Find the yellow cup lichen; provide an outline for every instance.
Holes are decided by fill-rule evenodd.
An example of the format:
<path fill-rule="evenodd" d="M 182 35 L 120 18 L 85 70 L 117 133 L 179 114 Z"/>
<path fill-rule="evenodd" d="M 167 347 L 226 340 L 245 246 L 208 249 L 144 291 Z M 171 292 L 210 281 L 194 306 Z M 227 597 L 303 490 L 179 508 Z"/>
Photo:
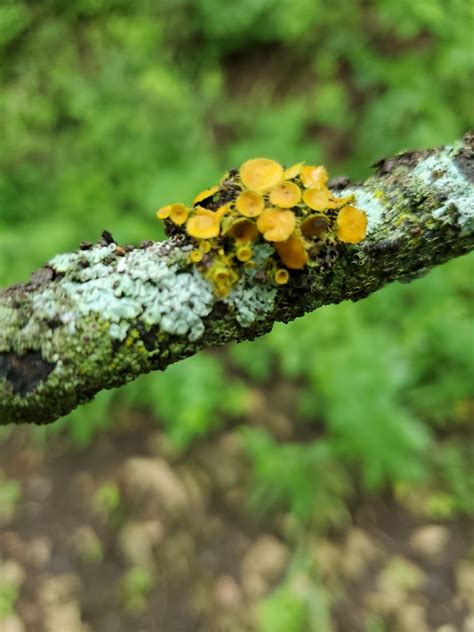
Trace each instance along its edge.
<path fill-rule="evenodd" d="M 286 241 L 275 243 L 275 248 L 282 262 L 290 269 L 303 269 L 308 261 L 308 255 L 303 241 L 296 233 L 292 233 Z"/>
<path fill-rule="evenodd" d="M 288 283 L 289 279 L 289 274 L 287 270 L 283 268 L 281 268 L 276 270 L 273 277 L 276 284 L 281 285 Z"/>
<path fill-rule="evenodd" d="M 354 206 L 354 194 L 340 199 L 328 188 L 328 173 L 323 166 L 305 166 L 302 161 L 285 170 L 278 162 L 265 158 L 256 158 L 245 161 L 238 171 L 228 172 L 219 184 L 202 191 L 194 198 L 192 208 L 179 203 L 166 205 L 156 212 L 157 218 L 165 221 L 170 231 L 184 231 L 196 247 L 187 258 L 191 265 L 196 265 L 213 284 L 217 296 L 224 297 L 247 271 L 256 270 L 263 272 L 268 281 L 283 285 L 291 281 L 290 270 L 303 270 L 307 265 L 318 266 L 318 255 L 323 245 L 356 244 L 365 238 L 367 227 L 367 214 Z M 274 251 L 268 254 L 269 245 Z"/>
<path fill-rule="evenodd" d="M 250 246 L 246 245 L 240 245 L 236 250 L 236 256 L 239 261 L 244 262 L 250 261 L 252 257 L 252 249 Z"/>
<path fill-rule="evenodd" d="M 169 219 L 176 225 L 181 225 L 185 223 L 188 217 L 188 209 L 184 204 L 180 203 L 172 204 L 169 215 Z"/>
<path fill-rule="evenodd" d="M 255 217 L 261 214 L 265 207 L 265 203 L 263 197 L 259 193 L 252 191 L 244 191 L 236 198 L 235 205 L 240 214 L 246 217 Z"/>
<path fill-rule="evenodd" d="M 272 160 L 264 158 L 246 160 L 240 168 L 240 177 L 242 182 L 247 189 L 262 193 L 276 186 L 283 178 L 283 167 L 278 163 Z"/>
<path fill-rule="evenodd" d="M 213 195 L 219 190 L 219 185 L 215 185 L 211 187 L 202 191 L 198 194 L 197 194 L 193 200 L 193 205 L 195 205 L 204 200 L 205 200 Z"/>
<path fill-rule="evenodd" d="M 163 220 L 168 218 L 170 214 L 172 206 L 174 205 L 170 204 L 169 204 L 157 210 L 156 215 L 157 219 Z"/>
<path fill-rule="evenodd" d="M 195 214 L 191 217 L 189 219 L 186 224 L 186 231 L 189 236 L 199 239 L 211 239 L 218 236 L 220 232 L 220 222 L 222 217 L 228 210 L 226 206 L 221 207 L 218 211 L 212 211 L 199 206 L 195 210 Z"/>
<path fill-rule="evenodd" d="M 326 187 L 328 180 L 328 174 L 326 170 L 323 166 L 304 166 L 301 170 L 299 175 L 302 183 L 305 188 L 311 189 L 315 188 L 322 189 Z"/>
<path fill-rule="evenodd" d="M 363 240 L 365 236 L 367 227 L 367 216 L 364 212 L 352 206 L 344 206 L 339 212 L 337 219 L 337 236 L 342 242 L 355 244 Z"/>
<path fill-rule="evenodd" d="M 282 208 L 291 208 L 297 205 L 301 199 L 301 190 L 294 182 L 285 181 L 273 188 L 270 192 L 269 199 L 272 205 Z"/>
<path fill-rule="evenodd" d="M 303 194 L 303 200 L 306 205 L 311 209 L 317 211 L 323 211 L 328 209 L 332 209 L 336 206 L 331 193 L 328 189 L 323 190 L 313 189 L 307 189 Z"/>
<path fill-rule="evenodd" d="M 265 210 L 259 217 L 257 221 L 257 226 L 266 241 L 278 242 L 286 240 L 293 231 L 296 224 L 296 219 L 294 213 L 289 210 L 270 209 Z"/>
<path fill-rule="evenodd" d="M 259 232 L 256 223 L 249 219 L 241 218 L 234 221 L 230 219 L 229 225 L 224 232 L 231 237 L 234 238 L 237 243 L 247 243 L 253 241 L 258 236 Z"/>
<path fill-rule="evenodd" d="M 303 221 L 300 226 L 301 230 L 303 236 L 307 238 L 313 238 L 319 236 L 323 233 L 328 229 L 328 222 L 326 218 L 322 215 L 312 215 Z"/>
<path fill-rule="evenodd" d="M 198 263 L 202 260 L 203 256 L 203 252 L 200 250 L 195 250 L 190 253 L 189 257 L 189 261 L 193 263 Z"/>
<path fill-rule="evenodd" d="M 290 180 L 295 178 L 299 175 L 304 164 L 304 162 L 300 162 L 291 166 L 284 171 L 283 176 L 285 180 Z"/>
<path fill-rule="evenodd" d="M 212 248 L 212 244 L 210 241 L 206 240 L 200 240 L 198 246 L 199 249 L 202 253 L 207 254 Z"/>

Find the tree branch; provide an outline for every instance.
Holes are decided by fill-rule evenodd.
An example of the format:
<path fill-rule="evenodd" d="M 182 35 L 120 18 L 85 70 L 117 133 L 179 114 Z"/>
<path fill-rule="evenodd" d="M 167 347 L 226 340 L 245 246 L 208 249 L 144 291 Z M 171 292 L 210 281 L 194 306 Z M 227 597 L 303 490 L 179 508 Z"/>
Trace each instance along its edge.
<path fill-rule="evenodd" d="M 78 252 L 59 255 L 34 274 L 29 282 L 0 291 L 0 425 L 12 422 L 50 423 L 93 397 L 98 391 L 119 386 L 149 371 L 166 368 L 170 364 L 210 346 L 251 339 L 269 332 L 276 321 L 287 322 L 325 304 L 363 298 L 393 280 L 410 281 L 435 266 L 471 250 L 474 244 L 473 135 L 467 135 L 454 145 L 425 151 L 407 152 L 375 164 L 375 175 L 360 185 L 340 177 L 329 184 L 341 197 L 355 192 L 357 207 L 366 211 L 369 221 L 368 238 L 356 245 L 342 244 L 319 251 L 313 267 L 291 272 L 289 284 L 278 286 L 264 274 L 245 275 L 226 298 L 218 298 L 210 284 L 187 259 L 191 246 L 188 239 L 178 234 L 163 242 L 143 242 L 140 247 L 123 249 L 105 232 L 97 245 L 83 244 Z"/>

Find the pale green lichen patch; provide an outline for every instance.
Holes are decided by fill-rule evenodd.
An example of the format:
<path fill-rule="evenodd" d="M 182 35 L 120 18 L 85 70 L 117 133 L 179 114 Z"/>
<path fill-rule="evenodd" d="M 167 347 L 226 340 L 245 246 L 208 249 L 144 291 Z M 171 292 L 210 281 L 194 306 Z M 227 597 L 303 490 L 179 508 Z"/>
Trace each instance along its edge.
<path fill-rule="evenodd" d="M 432 154 L 417 164 L 412 173 L 412 177 L 420 182 L 443 201 L 432 212 L 433 217 L 440 220 L 447 220 L 452 223 L 454 210 L 457 224 L 463 229 L 461 234 L 474 230 L 474 202 L 473 187 L 456 165 L 453 158 L 454 148 L 448 148 L 437 153 Z"/>
<path fill-rule="evenodd" d="M 132 323 L 139 320 L 147 327 L 158 326 L 163 332 L 186 337 L 193 342 L 203 335 L 205 329 L 202 319 L 210 313 L 215 300 L 209 283 L 197 270 L 181 271 L 175 257 L 164 257 L 159 244 L 152 245 L 146 250 L 137 249 L 125 255 L 115 256 L 115 243 L 105 247 L 97 247 L 70 257 L 59 255 L 48 264 L 55 270 L 64 274 L 53 293 L 63 293 L 73 306 L 72 312 L 68 312 L 66 325 L 73 334 L 75 314 L 77 318 L 95 313 L 111 323 L 108 332 L 111 337 L 118 340 L 124 340 Z M 36 308 L 54 319 L 56 307 L 49 290 L 38 296 Z M 64 320 L 64 310 L 61 316 Z"/>
<path fill-rule="evenodd" d="M 249 327 L 257 320 L 261 320 L 267 318 L 273 311 L 277 289 L 274 285 L 256 282 L 250 283 L 246 282 L 245 279 L 241 279 L 234 287 L 226 300 L 234 306 L 236 310 L 236 319 L 239 324 L 244 327 Z"/>
<path fill-rule="evenodd" d="M 13 308 L 13 301 L 7 297 L 0 302 L 0 352 L 6 352 L 10 351 L 21 352 L 25 349 L 39 349 L 38 333 L 39 331 L 36 325 L 38 321 L 34 315 L 30 317 L 22 317 L 21 311 Z M 24 341 L 25 337 L 32 344 L 25 346 Z M 22 331 L 26 332 L 24 337 Z"/>
<path fill-rule="evenodd" d="M 268 276 L 265 271 L 273 248 L 268 244 L 263 243 L 254 246 L 253 255 L 253 265 L 245 269 L 239 281 L 232 289 L 230 293 L 223 301 L 234 308 L 237 322 L 244 327 L 250 327 L 254 322 L 268 317 L 273 312 L 277 290 L 275 284 L 268 280 Z"/>
<path fill-rule="evenodd" d="M 165 365 L 172 349 L 177 359 L 196 351 L 196 342 L 205 332 L 204 318 L 209 315 L 216 300 L 208 281 L 186 263 L 189 247 L 157 244 L 127 252 L 112 243 L 69 255 L 58 255 L 49 264 L 57 276 L 45 287 L 32 292 L 20 288 L 16 294 L 0 298 L 0 352 L 4 353 L 4 375 L 0 379 L 0 414 L 12 415 L 9 420 L 35 421 L 39 411 L 49 408 L 48 419 L 57 418 L 78 404 L 89 400 L 95 392 L 97 375 L 101 375 L 104 387 L 111 388 L 131 380 L 140 374 Z M 10 353 L 19 358 L 32 357 L 42 366 L 48 367 L 40 381 L 27 383 L 25 392 L 19 392 L 19 386 L 12 377 Z M 56 393 L 62 395 L 56 403 Z"/>
<path fill-rule="evenodd" d="M 7 304 L 0 302 L 0 352 L 9 350 L 11 341 L 18 327 L 18 312 Z"/>
<path fill-rule="evenodd" d="M 76 253 L 62 253 L 55 256 L 49 263 L 50 267 L 54 269 L 58 273 L 65 273 L 70 270 L 74 268 L 77 263 L 79 259 L 80 255 Z"/>

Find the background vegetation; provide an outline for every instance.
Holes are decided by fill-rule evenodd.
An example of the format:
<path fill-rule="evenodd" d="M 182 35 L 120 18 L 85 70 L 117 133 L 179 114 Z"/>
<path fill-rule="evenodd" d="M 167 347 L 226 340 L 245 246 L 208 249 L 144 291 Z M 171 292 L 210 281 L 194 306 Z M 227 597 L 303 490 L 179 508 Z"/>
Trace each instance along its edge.
<path fill-rule="evenodd" d="M 376 158 L 408 148 L 421 148 L 452 141 L 472 126 L 472 8 L 467 0 L 357 0 L 239 0 L 228 4 L 219 0 L 70 0 L 4 0 L 0 5 L 0 285 L 26 280 L 34 269 L 56 253 L 77 248 L 79 240 L 96 240 L 105 227 L 123 244 L 163 237 L 153 211 L 173 199 L 190 200 L 195 192 L 214 182 L 225 169 L 253 156 L 266 155 L 287 164 L 301 160 L 326 163 L 331 172 L 364 179 Z M 202 354 L 114 392 L 107 392 L 55 425 L 33 433 L 38 443 L 58 433 L 70 438 L 72 453 L 94 443 L 100 434 L 132 422 L 132 410 L 150 411 L 149 423 L 165 429 L 176 451 L 183 454 L 225 430 L 236 427 L 251 467 L 252 481 L 247 501 L 261 512 L 283 511 L 290 516 L 295 565 L 308 528 L 322 534 L 348 524 L 353 505 L 387 492 L 425 519 L 452 522 L 474 514 L 474 492 L 468 427 L 474 414 L 474 367 L 472 313 L 474 258 L 470 256 L 450 263 L 409 285 L 393 285 L 360 303 L 325 307 L 256 341 Z M 328 617 L 324 593 L 315 579 L 316 597 L 296 597 L 287 577 L 265 602 L 259 618 L 262 631 L 304 631 L 311 617 Z M 278 421 L 279 406 L 292 411 L 285 422 Z M 10 498 L 12 481 L 2 482 L 0 488 Z"/>

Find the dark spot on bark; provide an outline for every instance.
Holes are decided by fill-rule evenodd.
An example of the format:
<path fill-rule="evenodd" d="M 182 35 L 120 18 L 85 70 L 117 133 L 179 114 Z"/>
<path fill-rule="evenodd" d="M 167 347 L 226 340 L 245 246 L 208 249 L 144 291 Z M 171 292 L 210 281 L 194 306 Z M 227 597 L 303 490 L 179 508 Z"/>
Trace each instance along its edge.
<path fill-rule="evenodd" d="M 39 351 L 29 351 L 20 357 L 14 353 L 10 353 L 0 352 L 0 379 L 5 379 L 12 384 L 14 394 L 25 395 L 35 390 L 38 384 L 46 379 L 55 367 L 55 364 L 45 361 Z"/>
<path fill-rule="evenodd" d="M 32 274 L 30 280 L 25 283 L 17 283 L 5 289 L 0 289 L 0 297 L 10 297 L 16 300 L 13 307 L 17 307 L 21 306 L 22 298 L 30 292 L 38 290 L 43 286 L 47 285 L 51 281 L 62 275 L 58 275 L 54 270 L 47 265 L 46 265 L 41 268 Z"/>
<path fill-rule="evenodd" d="M 229 305 L 221 301 L 218 301 L 214 303 L 211 313 L 202 320 L 206 326 L 207 321 L 215 320 L 218 321 L 227 317 L 228 317 L 231 312 Z"/>
<path fill-rule="evenodd" d="M 347 187 L 351 184 L 350 178 L 346 176 L 338 176 L 330 179 L 328 183 L 329 188 L 333 190 L 338 190 L 343 189 Z"/>
<path fill-rule="evenodd" d="M 365 253 L 371 255 L 384 254 L 392 252 L 397 252 L 400 248 L 401 242 L 404 240 L 401 238 L 397 238 L 395 239 L 388 239 L 378 242 L 369 242 L 361 246 L 361 250 Z"/>
<path fill-rule="evenodd" d="M 118 353 L 120 350 L 122 345 L 122 341 L 114 338 L 111 344 L 113 354 L 114 353 Z"/>
<path fill-rule="evenodd" d="M 150 240 L 142 240 L 140 243 L 140 248 L 145 249 L 146 249 L 153 245 L 154 242 Z"/>
<path fill-rule="evenodd" d="M 173 238 L 179 236 L 177 235 L 182 235 L 183 228 L 184 227 L 175 225 L 171 220 L 167 219 L 165 220 L 164 221 L 164 231 L 166 236 L 170 238 Z"/>
<path fill-rule="evenodd" d="M 92 242 L 88 241 L 81 241 L 79 246 L 80 250 L 87 250 L 91 249 L 93 245 Z"/>
<path fill-rule="evenodd" d="M 140 322 L 137 326 L 137 329 L 140 335 L 140 339 L 141 339 L 147 351 L 151 352 L 157 350 L 158 344 L 157 337 L 160 331 L 160 326 L 152 326 L 148 331 Z"/>
<path fill-rule="evenodd" d="M 395 159 L 391 158 L 387 159 L 383 158 L 370 165 L 376 169 L 378 175 L 385 175 L 390 174 L 396 165 Z"/>
<path fill-rule="evenodd" d="M 411 168 L 415 166 L 420 160 L 426 157 L 434 151 L 432 150 L 418 150 L 416 151 L 408 151 L 397 154 L 393 157 L 387 158 L 382 158 L 371 165 L 376 171 L 379 176 L 388 175 L 392 173 L 398 166 L 405 166 Z"/>
<path fill-rule="evenodd" d="M 302 289 L 307 287 L 309 282 L 308 275 L 306 271 L 301 271 L 297 270 L 292 272 L 292 278 L 293 284 L 295 288 Z"/>
<path fill-rule="evenodd" d="M 470 132 L 463 137 L 464 144 L 461 150 L 454 159 L 457 166 L 464 175 L 470 182 L 474 182 L 474 133 Z"/>
<path fill-rule="evenodd" d="M 46 265 L 41 268 L 33 273 L 28 284 L 30 288 L 38 289 L 41 286 L 45 285 L 55 278 L 55 273 L 53 269 Z"/>
<path fill-rule="evenodd" d="M 102 233 L 98 243 L 102 246 L 107 246 L 113 243 L 116 243 L 112 235 L 108 230 L 104 230 Z"/>

